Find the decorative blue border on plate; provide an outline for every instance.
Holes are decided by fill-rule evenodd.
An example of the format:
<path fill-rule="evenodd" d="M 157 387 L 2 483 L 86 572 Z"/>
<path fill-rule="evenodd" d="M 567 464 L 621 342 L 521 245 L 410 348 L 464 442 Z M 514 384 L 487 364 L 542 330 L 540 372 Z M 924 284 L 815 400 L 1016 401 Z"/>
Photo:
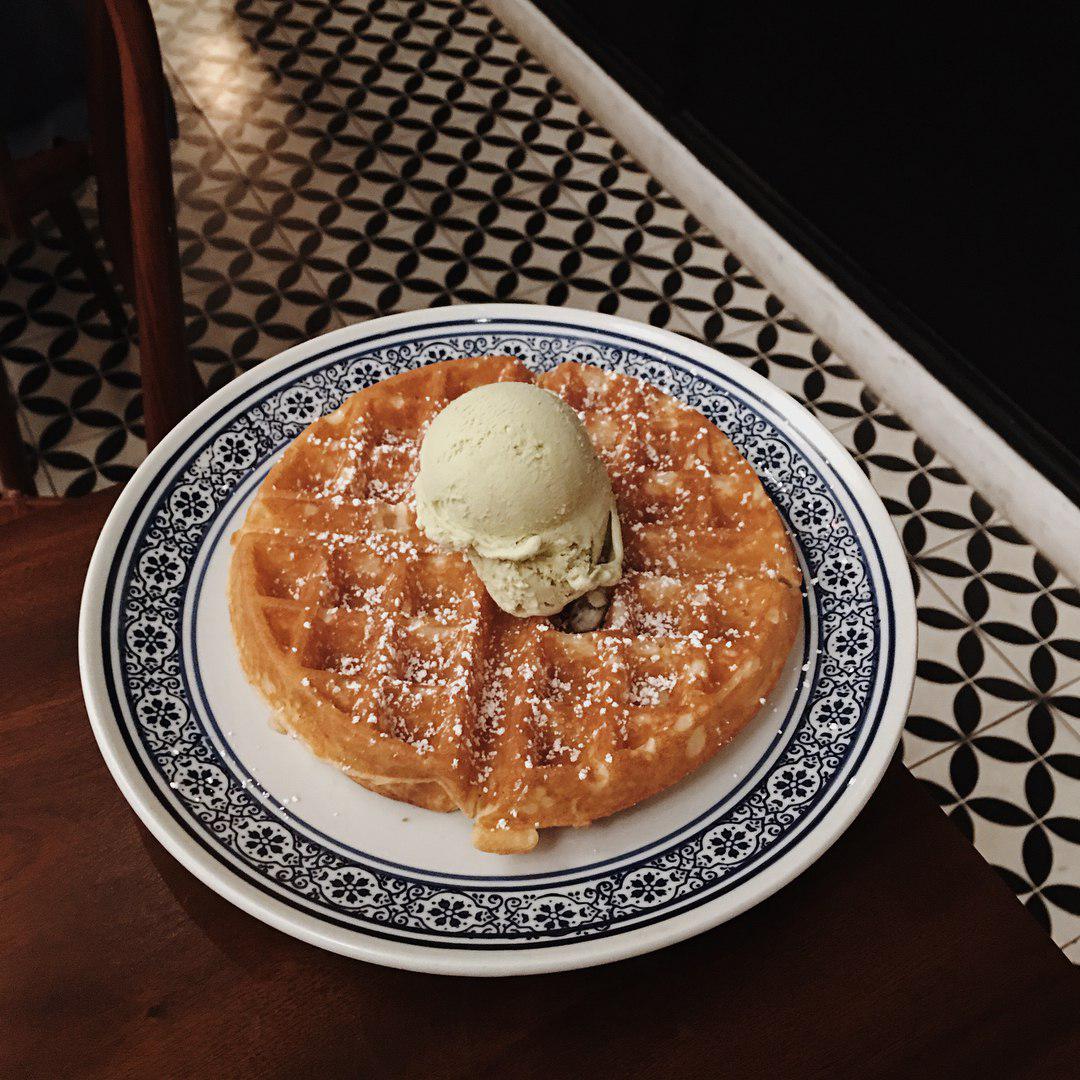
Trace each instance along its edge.
<path fill-rule="evenodd" d="M 861 758 L 879 721 L 883 696 L 870 717 L 876 687 L 888 685 L 894 641 L 891 597 L 879 597 L 870 584 L 874 574 L 888 592 L 875 539 L 863 520 L 875 558 L 871 561 L 830 481 L 777 425 L 772 409 L 744 387 L 692 359 L 621 333 L 576 331 L 548 320 L 510 319 L 489 324 L 457 320 L 341 346 L 293 364 L 294 380 L 252 402 L 260 387 L 249 390 L 245 409 L 219 428 L 221 417 L 239 405 L 230 401 L 203 430 L 217 433 L 189 439 L 158 475 L 166 475 L 182 456 L 187 462 L 169 482 L 144 493 L 120 540 L 106 587 L 102 630 L 107 682 L 116 717 L 131 716 L 151 772 L 123 721 L 120 728 L 138 766 L 169 812 L 198 843 L 275 898 L 339 926 L 401 940 L 454 947 L 532 947 L 595 938 L 653 922 L 704 903 L 770 863 L 835 800 L 853 746 Z M 749 458 L 792 526 L 816 583 L 823 646 L 809 707 L 772 772 L 720 819 L 641 860 L 571 885 L 480 887 L 426 882 L 338 856 L 267 814 L 261 799 L 242 787 L 225 765 L 191 709 L 187 673 L 180 662 L 180 620 L 192 564 L 220 509 L 246 474 L 349 394 L 389 374 L 452 355 L 512 352 L 538 370 L 572 357 L 643 377 L 700 409 L 722 427 Z M 120 596 L 122 635 L 109 633 L 119 569 L 129 548 L 133 559 Z M 114 644 L 121 658 L 124 711 L 109 660 Z M 152 496 L 157 500 L 137 538 L 131 528 Z M 881 655 L 883 617 L 888 650 Z M 849 506 L 861 512 L 844 484 Z"/>

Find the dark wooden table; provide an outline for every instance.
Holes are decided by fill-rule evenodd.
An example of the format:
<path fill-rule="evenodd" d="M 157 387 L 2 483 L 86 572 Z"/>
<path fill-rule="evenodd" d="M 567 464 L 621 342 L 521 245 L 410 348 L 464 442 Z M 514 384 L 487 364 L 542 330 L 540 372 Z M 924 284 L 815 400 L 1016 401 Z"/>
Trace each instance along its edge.
<path fill-rule="evenodd" d="M 0 922 L 0 1075 L 496 1077 L 870 1077 L 1060 1077 L 1080 1075 L 1080 975 L 903 768 L 894 765 L 859 819 L 817 864 L 779 894 L 734 921 L 678 946 L 601 969 L 509 980 L 465 980 L 392 971 L 330 955 L 281 934 L 230 906 L 174 862 L 140 825 L 110 778 L 91 735 L 80 692 L 76 653 L 78 599 L 91 550 L 114 496 L 107 493 L 0 516 L 0 818 L 3 864 Z"/>

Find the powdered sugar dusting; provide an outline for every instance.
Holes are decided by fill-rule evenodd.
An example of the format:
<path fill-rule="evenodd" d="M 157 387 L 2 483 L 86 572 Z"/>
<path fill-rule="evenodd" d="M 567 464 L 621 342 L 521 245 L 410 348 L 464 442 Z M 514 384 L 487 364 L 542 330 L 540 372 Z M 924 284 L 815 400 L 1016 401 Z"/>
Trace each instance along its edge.
<path fill-rule="evenodd" d="M 565 370 L 543 381 L 576 409 L 609 471 L 623 525 L 627 567 L 600 627 L 566 634 L 544 619 L 518 620 L 497 611 L 462 555 L 437 549 L 417 528 L 411 492 L 424 429 L 452 396 L 447 392 L 350 399 L 336 417 L 316 424 L 294 444 L 266 483 L 275 496 L 258 535 L 276 635 L 313 706 L 342 711 L 356 742 L 354 773 L 362 777 L 369 742 L 385 752 L 399 745 L 450 792 L 472 791 L 478 804 L 504 807 L 498 821 L 513 822 L 552 775 L 560 774 L 589 785 L 603 784 L 624 753 L 652 744 L 675 716 L 684 715 L 730 682 L 770 622 L 754 605 L 775 604 L 791 552 L 759 525 L 772 508 L 751 470 L 697 413 L 626 376 L 612 376 L 587 367 Z M 284 617 L 290 603 L 303 615 Z"/>

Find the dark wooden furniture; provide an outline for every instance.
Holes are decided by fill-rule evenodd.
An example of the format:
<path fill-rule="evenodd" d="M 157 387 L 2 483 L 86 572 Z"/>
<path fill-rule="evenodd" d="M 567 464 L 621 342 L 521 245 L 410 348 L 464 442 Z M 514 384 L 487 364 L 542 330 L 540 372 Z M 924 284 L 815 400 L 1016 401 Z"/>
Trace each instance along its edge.
<path fill-rule="evenodd" d="M 31 462 L 25 454 L 17 418 L 17 406 L 11 394 L 4 371 L 0 367 L 0 503 L 7 491 L 36 495 L 36 489 Z"/>
<path fill-rule="evenodd" d="M 157 36 L 147 0 L 89 0 L 87 7 L 88 34 L 87 99 L 94 169 L 98 176 L 102 226 L 120 277 L 133 297 L 138 323 L 138 338 L 147 442 L 151 447 L 189 411 L 200 393 L 197 378 L 184 348 L 183 306 L 169 147 L 164 76 Z M 0 403 L 0 483 L 7 488 L 32 491 L 13 459 L 20 442 L 10 420 L 10 401 Z"/>
<path fill-rule="evenodd" d="M 100 173 L 106 168 L 105 162 L 126 161 L 126 197 L 101 206 L 105 222 L 128 207 L 130 215 L 130 266 L 136 306 L 147 444 L 151 447 L 189 411 L 198 397 L 197 379 L 183 345 L 183 306 L 169 144 L 167 135 L 165 83 L 158 40 L 148 0 L 91 0 L 88 6 L 88 102 L 92 142 Z M 123 128 L 116 123 L 116 86 L 121 88 Z M 106 190 L 124 191 L 123 185 L 105 183 Z"/>
<path fill-rule="evenodd" d="M 119 333 L 125 329 L 126 316 L 118 295 L 98 255 L 73 197 L 92 172 L 88 145 L 81 142 L 67 142 L 23 158 L 13 159 L 0 136 L 0 235 L 25 238 L 30 232 L 32 218 L 42 212 L 48 212 L 77 260 L 93 292 L 114 330 Z M 0 371 L 0 487 L 34 493 L 31 464 L 24 453 L 16 418 L 16 406 L 2 371 Z"/>
<path fill-rule="evenodd" d="M 13 508 L 0 528 L 0 593 L 7 601 L 0 627 L 0 785 L 5 859 L 0 908 L 0 1075 L 483 1077 L 511 1078 L 801 1077 L 1070 1077 L 1080 1059 L 1080 975 L 902 767 L 894 766 L 858 820 L 819 862 L 773 898 L 722 927 L 672 948 L 605 968 L 507 981 L 452 979 L 387 970 L 321 952 L 281 934 L 235 909 L 183 870 L 141 826 L 112 781 L 96 748 L 82 704 L 76 658 L 77 604 L 90 551 L 115 495 L 99 494 L 30 511 Z"/>
<path fill-rule="evenodd" d="M 23 158 L 13 159 L 0 137 L 0 231 L 11 237 L 24 237 L 30 234 L 32 218 L 45 210 L 51 215 L 63 239 L 77 259 L 90 287 L 114 330 L 121 333 L 126 325 L 126 315 L 76 205 L 74 195 L 91 174 L 92 164 L 88 145 L 83 142 L 65 142 Z"/>

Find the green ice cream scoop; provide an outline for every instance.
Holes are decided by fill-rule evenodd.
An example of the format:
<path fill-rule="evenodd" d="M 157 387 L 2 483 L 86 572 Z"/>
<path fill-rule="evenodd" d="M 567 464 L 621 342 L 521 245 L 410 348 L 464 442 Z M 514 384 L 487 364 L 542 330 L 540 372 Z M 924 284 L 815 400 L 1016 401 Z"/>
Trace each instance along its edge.
<path fill-rule="evenodd" d="M 509 382 L 479 386 L 453 401 L 435 417 L 424 436 L 415 488 L 417 522 L 432 540 L 466 552 L 495 602 L 505 611 L 518 616 L 555 614 L 571 601 L 599 587 L 613 585 L 622 574 L 622 538 L 610 480 L 577 414 L 561 398 L 532 384 Z"/>

